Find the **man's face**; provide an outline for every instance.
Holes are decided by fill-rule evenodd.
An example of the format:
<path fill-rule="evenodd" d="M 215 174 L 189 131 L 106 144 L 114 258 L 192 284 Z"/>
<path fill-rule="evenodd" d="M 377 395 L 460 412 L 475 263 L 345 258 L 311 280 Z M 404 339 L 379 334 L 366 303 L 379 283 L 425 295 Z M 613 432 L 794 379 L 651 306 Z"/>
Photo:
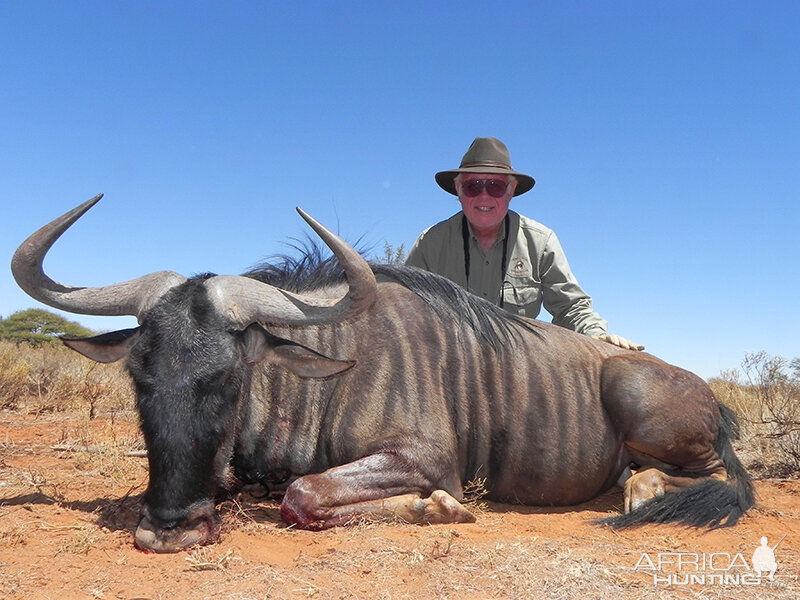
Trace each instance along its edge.
<path fill-rule="evenodd" d="M 475 231 L 489 231 L 499 229 L 508 211 L 509 205 L 516 188 L 516 181 L 505 175 L 491 174 L 463 173 L 455 185 L 463 211 Z"/>

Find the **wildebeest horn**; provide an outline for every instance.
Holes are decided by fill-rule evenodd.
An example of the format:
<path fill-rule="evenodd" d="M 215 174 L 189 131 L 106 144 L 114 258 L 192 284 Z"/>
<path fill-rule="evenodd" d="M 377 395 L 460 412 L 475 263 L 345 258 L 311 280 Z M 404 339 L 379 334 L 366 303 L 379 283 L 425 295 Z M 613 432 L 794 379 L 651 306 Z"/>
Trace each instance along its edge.
<path fill-rule="evenodd" d="M 256 321 L 274 324 L 303 325 L 335 322 L 355 316 L 370 307 L 376 298 L 377 282 L 369 265 L 352 247 L 298 208 L 300 213 L 331 249 L 342 265 L 349 283 L 349 293 L 342 298 L 318 298 L 296 294 L 241 276 L 214 276 L 205 283 L 214 306 L 234 323 L 244 326 Z M 11 266 L 13 275 L 21 288 L 33 298 L 54 308 L 82 314 L 114 316 L 129 315 L 139 317 L 159 300 L 169 289 L 186 281 L 186 277 L 170 271 L 155 272 L 132 280 L 107 286 L 90 288 L 67 286 L 54 281 L 43 272 L 42 265 L 45 255 L 59 237 L 79 218 L 102 198 L 100 194 L 45 225 L 25 240 L 15 252 Z"/>
<path fill-rule="evenodd" d="M 349 310 L 351 314 L 357 314 L 370 307 L 375 300 L 377 293 L 377 283 L 374 273 L 362 256 L 348 244 L 327 229 L 297 206 L 298 212 L 329 247 L 337 258 L 345 271 L 349 286 L 349 290 L 347 298 L 349 302 Z"/>
<path fill-rule="evenodd" d="M 14 254 L 11 265 L 12 272 L 19 286 L 33 298 L 54 308 L 81 314 L 115 316 L 128 315 L 139 316 L 156 303 L 165 292 L 186 280 L 182 275 L 168 271 L 156 272 L 128 281 L 107 286 L 90 288 L 66 286 L 54 281 L 43 272 L 42 265 L 45 255 L 53 244 L 72 224 L 101 199 L 103 195 L 99 194 L 36 231 L 22 243 Z"/>
<path fill-rule="evenodd" d="M 330 323 L 352 318 L 370 307 L 375 300 L 377 293 L 377 284 L 374 273 L 362 256 L 338 236 L 332 233 L 302 210 L 297 208 L 299 213 L 330 248 L 343 267 L 350 291 L 342 298 L 319 298 L 291 293 L 242 276 L 216 276 L 206 281 L 206 287 L 215 306 L 233 322 L 243 326 L 256 322 L 278 325 L 305 325 Z"/>

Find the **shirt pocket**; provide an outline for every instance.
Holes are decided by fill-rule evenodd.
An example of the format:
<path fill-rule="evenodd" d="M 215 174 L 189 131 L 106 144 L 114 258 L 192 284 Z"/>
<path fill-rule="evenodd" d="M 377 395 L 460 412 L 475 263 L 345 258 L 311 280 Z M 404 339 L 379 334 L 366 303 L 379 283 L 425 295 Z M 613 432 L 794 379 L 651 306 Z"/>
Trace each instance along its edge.
<path fill-rule="evenodd" d="M 503 307 L 509 312 L 520 315 L 535 318 L 540 312 L 542 300 L 541 289 L 541 284 L 528 278 L 524 278 L 506 277 L 503 284 Z"/>

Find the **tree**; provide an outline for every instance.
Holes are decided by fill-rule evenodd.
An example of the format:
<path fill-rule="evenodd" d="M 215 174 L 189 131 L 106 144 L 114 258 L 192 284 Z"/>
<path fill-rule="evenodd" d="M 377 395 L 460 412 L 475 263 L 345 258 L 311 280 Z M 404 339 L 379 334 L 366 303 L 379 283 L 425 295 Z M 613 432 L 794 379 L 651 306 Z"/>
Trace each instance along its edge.
<path fill-rule="evenodd" d="M 404 246 L 402 243 L 399 247 L 395 248 L 392 245 L 385 241 L 384 246 L 384 258 L 383 263 L 391 265 L 402 265 L 405 261 L 406 255 Z"/>
<path fill-rule="evenodd" d="M 15 341 L 26 341 L 36 345 L 57 340 L 59 336 L 64 335 L 71 337 L 89 337 L 95 333 L 77 323 L 43 309 L 28 309 L 14 313 L 5 319 L 0 319 L 0 338 Z"/>

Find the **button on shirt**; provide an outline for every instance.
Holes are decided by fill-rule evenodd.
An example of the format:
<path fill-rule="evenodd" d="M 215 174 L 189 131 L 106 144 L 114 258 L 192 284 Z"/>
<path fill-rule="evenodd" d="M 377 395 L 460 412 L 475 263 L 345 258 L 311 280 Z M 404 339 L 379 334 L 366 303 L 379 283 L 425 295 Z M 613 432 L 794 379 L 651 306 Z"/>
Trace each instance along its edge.
<path fill-rule="evenodd" d="M 485 253 L 469 228 L 470 271 L 468 283 L 465 271 L 464 243 L 462 231 L 464 217 L 463 211 L 423 232 L 410 250 L 406 263 L 441 275 L 495 304 L 500 304 L 501 294 L 504 308 L 513 313 L 533 318 L 538 316 L 542 306 L 553 316 L 552 323 L 589 335 L 598 335 L 606 332 L 607 322 L 593 311 L 591 297 L 582 289 L 572 272 L 555 232 L 540 223 L 509 210 L 509 224 L 507 254 L 508 262 L 505 269 L 501 268 L 506 233 L 501 228 L 501 234 L 489 251 Z"/>

